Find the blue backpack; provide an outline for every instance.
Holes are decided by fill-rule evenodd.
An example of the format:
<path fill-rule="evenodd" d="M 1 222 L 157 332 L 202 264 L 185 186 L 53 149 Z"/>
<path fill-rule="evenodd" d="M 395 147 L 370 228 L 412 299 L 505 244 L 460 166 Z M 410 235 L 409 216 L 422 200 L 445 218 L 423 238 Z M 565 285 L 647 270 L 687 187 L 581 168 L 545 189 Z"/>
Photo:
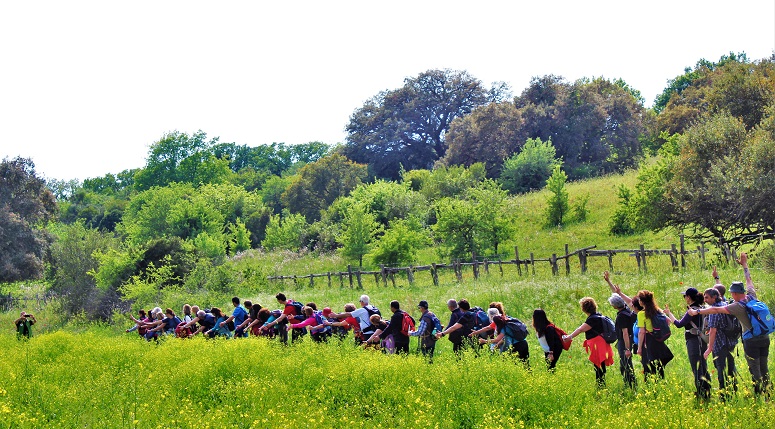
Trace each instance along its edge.
<path fill-rule="evenodd" d="M 601 320 L 601 322 L 603 329 L 599 334 L 608 344 L 614 344 L 617 340 L 617 335 L 614 322 L 607 316 L 598 313 L 598 316 Z"/>
<path fill-rule="evenodd" d="M 651 333 L 656 340 L 662 342 L 666 341 L 670 337 L 671 333 L 670 328 L 670 324 L 665 314 L 661 312 L 659 312 L 651 318 L 652 326 L 653 329 Z"/>
<path fill-rule="evenodd" d="M 743 332 L 742 338 L 745 340 L 768 335 L 773 332 L 775 332 L 775 320 L 766 304 L 751 297 L 750 296 L 745 304 L 745 308 L 750 319 L 752 327 L 752 329 Z"/>
<path fill-rule="evenodd" d="M 316 311 L 313 313 L 313 317 L 314 315 L 316 325 L 322 325 L 327 319 L 323 316 L 322 311 Z M 331 332 L 332 330 L 330 326 L 326 326 L 312 333 L 316 333 L 315 334 Z"/>
<path fill-rule="evenodd" d="M 505 335 L 511 338 L 514 342 L 518 342 L 523 341 L 527 338 L 528 334 L 528 330 L 526 325 L 518 319 L 514 318 L 509 318 L 506 322 L 503 330 Z"/>
<path fill-rule="evenodd" d="M 482 308 L 477 306 L 472 308 L 471 311 L 475 316 L 474 325 L 474 329 L 477 330 L 490 325 L 491 323 L 487 314 Z"/>

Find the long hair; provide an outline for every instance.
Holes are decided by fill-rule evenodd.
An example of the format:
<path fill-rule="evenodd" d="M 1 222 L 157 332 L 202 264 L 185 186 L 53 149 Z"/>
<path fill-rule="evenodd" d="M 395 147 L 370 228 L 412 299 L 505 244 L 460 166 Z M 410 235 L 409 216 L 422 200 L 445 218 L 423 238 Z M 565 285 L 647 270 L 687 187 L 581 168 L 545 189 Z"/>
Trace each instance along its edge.
<path fill-rule="evenodd" d="M 647 318 L 651 318 L 662 311 L 658 306 L 655 298 L 652 292 L 645 290 L 640 290 L 637 295 L 641 304 L 644 309 L 645 315 Z"/>
<path fill-rule="evenodd" d="M 552 323 L 547 317 L 545 311 L 539 308 L 534 310 L 532 318 L 533 322 L 533 326 L 537 333 L 539 337 L 544 336 L 545 331 L 547 326 Z"/>

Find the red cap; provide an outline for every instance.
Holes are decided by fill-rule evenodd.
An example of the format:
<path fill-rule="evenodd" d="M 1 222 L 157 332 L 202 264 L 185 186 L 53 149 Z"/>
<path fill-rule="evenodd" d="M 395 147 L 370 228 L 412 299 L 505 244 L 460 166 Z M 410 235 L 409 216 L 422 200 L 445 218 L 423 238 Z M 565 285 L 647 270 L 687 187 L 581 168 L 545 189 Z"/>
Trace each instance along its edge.
<path fill-rule="evenodd" d="M 333 312 L 332 311 L 329 307 L 327 307 L 322 310 L 322 314 L 327 317 L 329 315 Z"/>

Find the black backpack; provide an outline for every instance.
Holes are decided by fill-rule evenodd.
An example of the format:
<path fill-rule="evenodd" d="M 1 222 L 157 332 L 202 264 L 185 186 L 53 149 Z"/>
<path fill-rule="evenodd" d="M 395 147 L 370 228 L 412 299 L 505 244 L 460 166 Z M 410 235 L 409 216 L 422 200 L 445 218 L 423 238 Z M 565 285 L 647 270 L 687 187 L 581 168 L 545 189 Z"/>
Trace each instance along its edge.
<path fill-rule="evenodd" d="M 599 319 L 601 320 L 602 328 L 602 332 L 599 332 L 599 335 L 602 336 L 606 343 L 611 344 L 615 343 L 617 340 L 617 336 L 616 332 L 615 325 L 612 320 L 608 317 L 602 314 L 598 314 Z"/>
<path fill-rule="evenodd" d="M 380 310 L 375 306 L 371 305 L 368 305 L 364 307 L 368 313 L 369 317 L 376 314 L 381 316 Z"/>
<path fill-rule="evenodd" d="M 733 340 L 737 340 L 742 334 L 742 327 L 737 317 L 730 315 L 722 315 L 726 320 L 725 326 L 720 329 L 728 339 Z"/>

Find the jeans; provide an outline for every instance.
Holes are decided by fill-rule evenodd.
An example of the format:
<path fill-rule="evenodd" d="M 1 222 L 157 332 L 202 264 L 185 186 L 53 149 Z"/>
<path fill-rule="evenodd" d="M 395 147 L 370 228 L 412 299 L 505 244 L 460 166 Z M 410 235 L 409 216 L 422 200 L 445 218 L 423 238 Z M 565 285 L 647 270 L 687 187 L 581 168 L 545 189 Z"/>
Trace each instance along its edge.
<path fill-rule="evenodd" d="M 737 373 L 734 358 L 732 354 L 732 350 L 721 348 L 718 353 L 714 352 L 714 365 L 717 371 L 718 378 L 722 399 L 725 399 L 729 394 L 724 390 L 727 389 L 727 384 L 731 381 L 732 385 L 731 386 L 733 392 L 737 392 Z"/>
<path fill-rule="evenodd" d="M 694 377 L 697 397 L 708 398 L 711 389 L 710 382 L 710 376 L 707 367 L 707 363 L 703 355 L 706 350 L 707 346 L 698 336 L 691 336 L 686 338 L 686 344 L 689 361 Z"/>
<path fill-rule="evenodd" d="M 620 340 L 617 343 L 617 348 L 619 353 L 620 363 L 620 372 L 623 377 L 625 386 L 631 388 L 635 388 L 636 384 L 636 379 L 632 359 L 632 353 L 629 358 L 625 354 L 626 349 L 625 348 L 624 342 Z"/>
<path fill-rule="evenodd" d="M 749 369 L 754 383 L 754 389 L 756 394 L 766 393 L 769 389 L 769 382 L 768 359 L 770 340 L 768 336 L 763 336 L 743 341 L 744 350 Z"/>

